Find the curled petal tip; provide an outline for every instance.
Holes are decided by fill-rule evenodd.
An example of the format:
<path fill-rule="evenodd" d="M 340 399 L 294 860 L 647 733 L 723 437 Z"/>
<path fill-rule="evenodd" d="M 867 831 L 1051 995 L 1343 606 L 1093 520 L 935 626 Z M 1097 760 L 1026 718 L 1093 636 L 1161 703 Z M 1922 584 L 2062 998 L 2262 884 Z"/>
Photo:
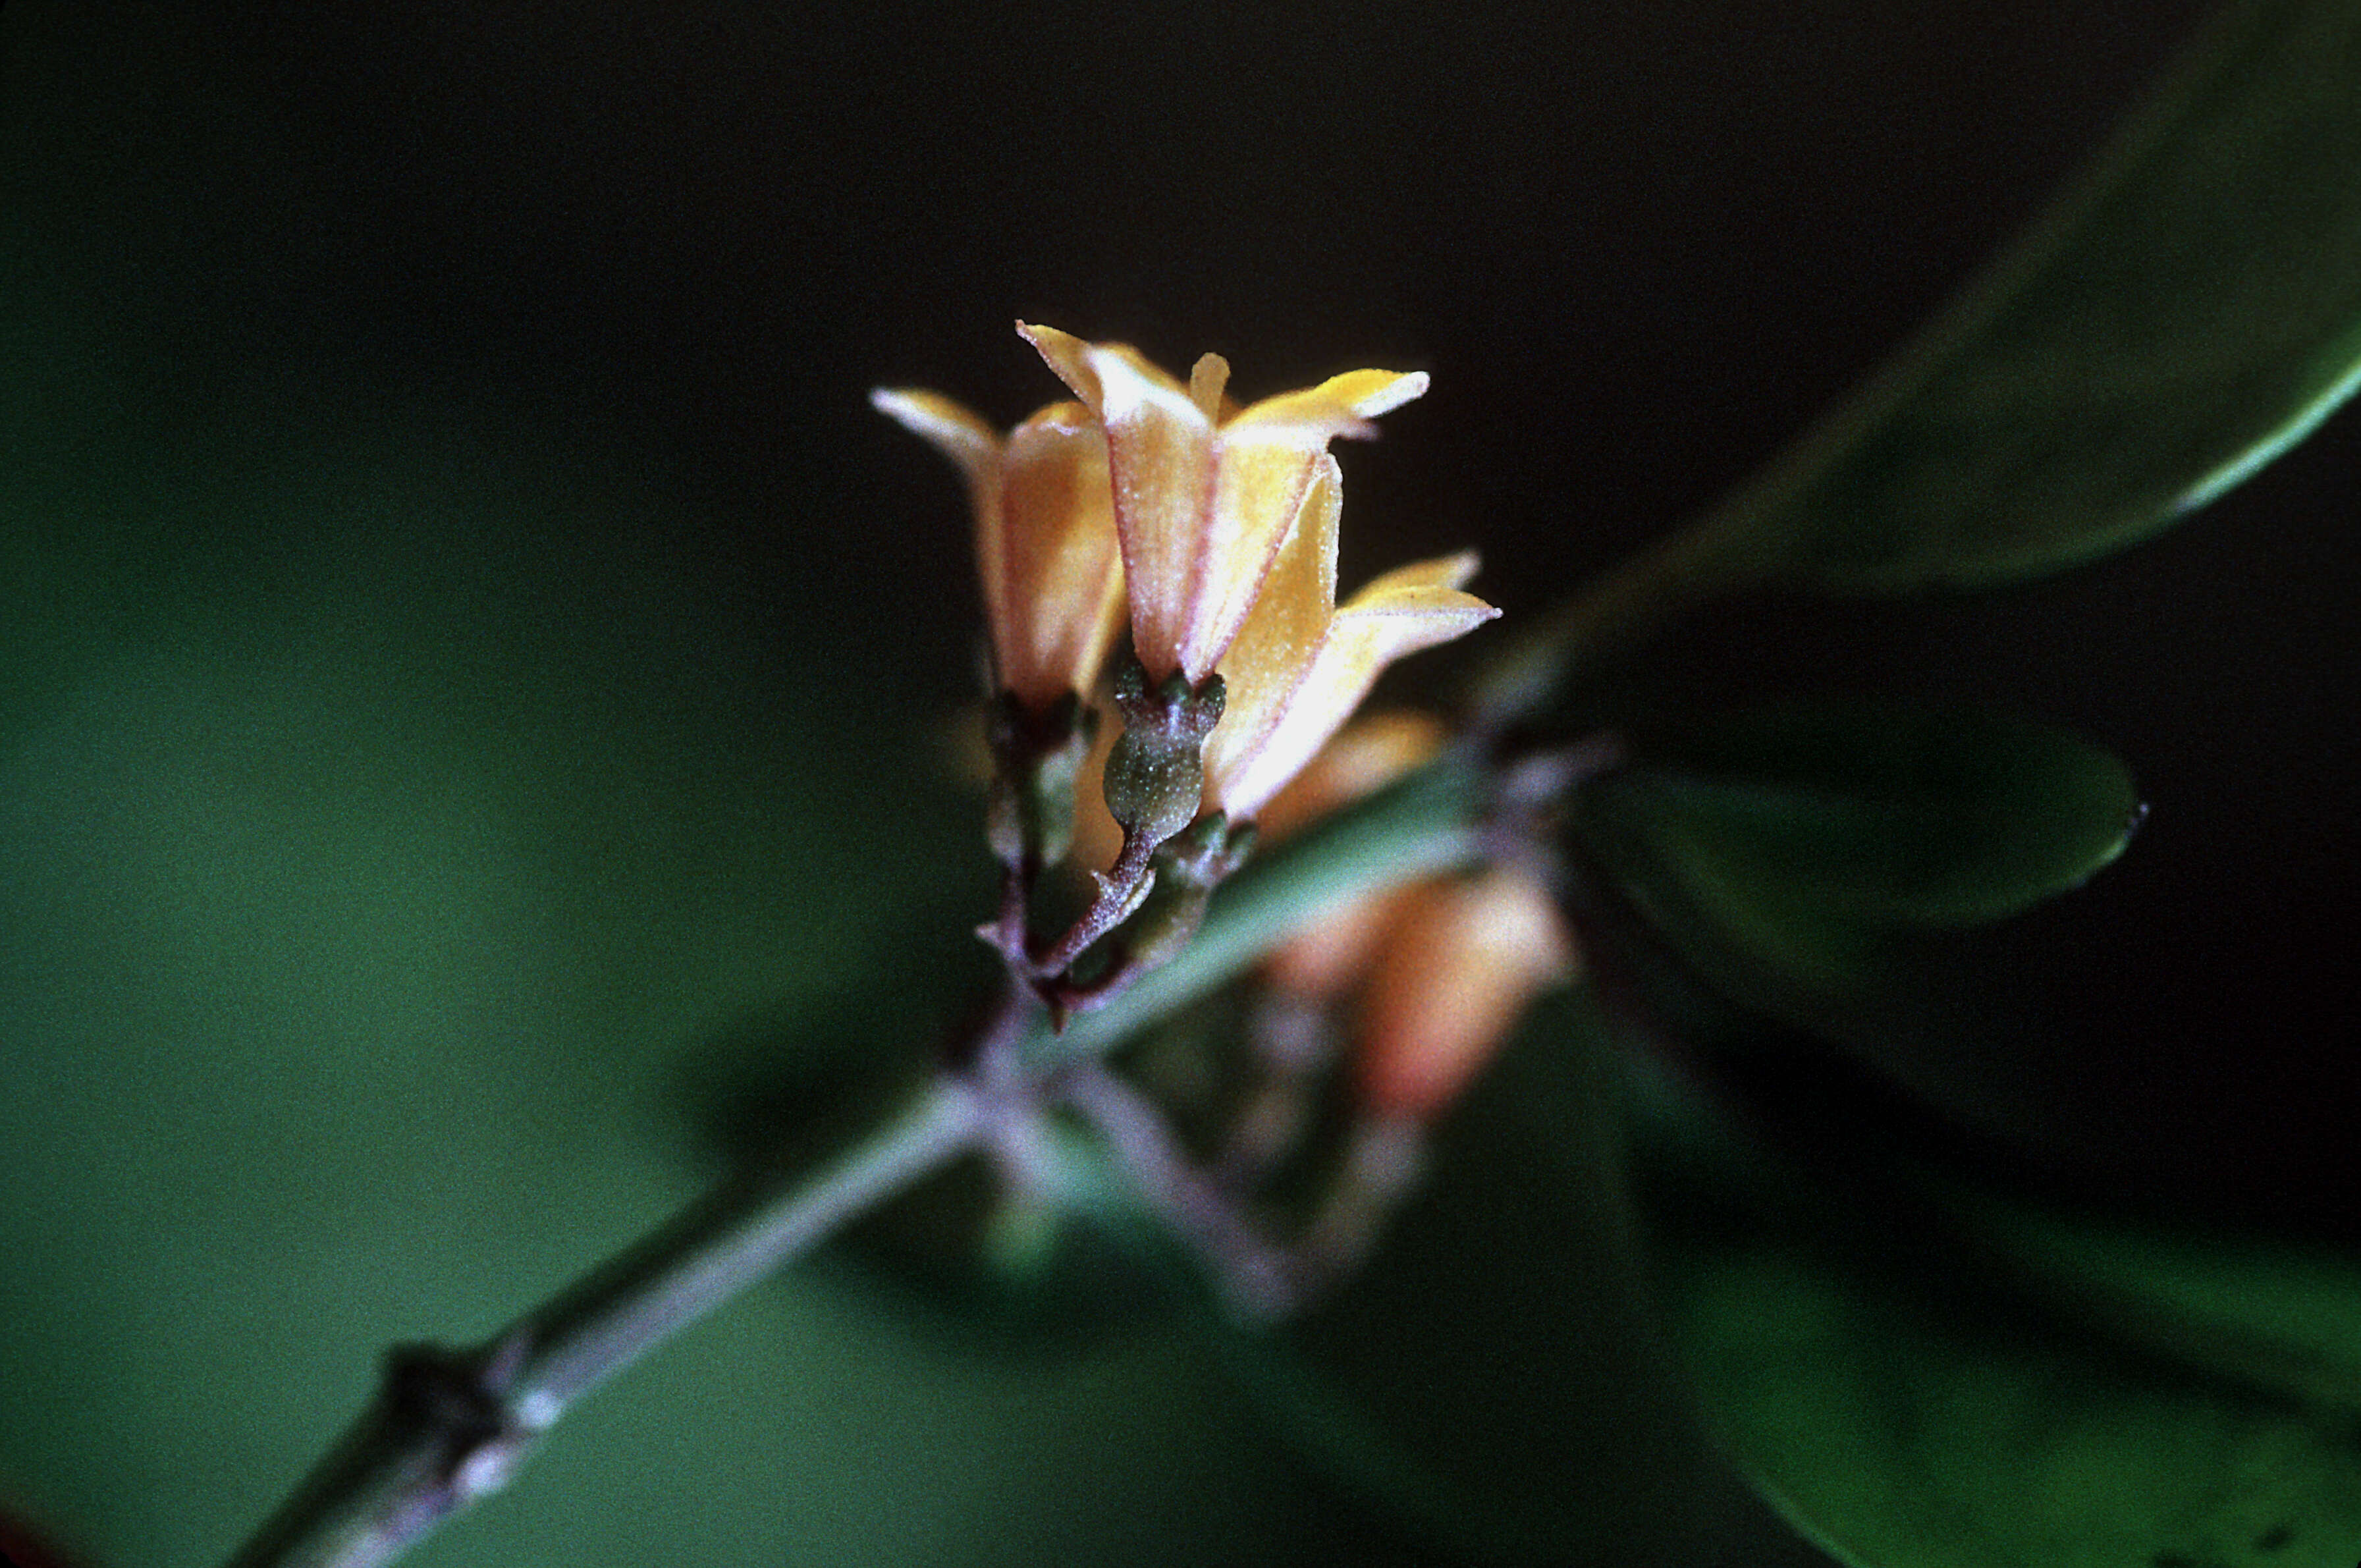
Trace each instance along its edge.
<path fill-rule="evenodd" d="M 922 411 L 925 394 L 904 389 L 874 388 L 867 396 L 872 408 L 907 427 L 926 418 Z"/>
<path fill-rule="evenodd" d="M 1429 388 L 1430 378 L 1427 373 L 1421 371 L 1396 376 L 1387 384 L 1356 399 L 1352 405 L 1354 412 L 1365 419 L 1376 418 L 1423 395 Z"/>
<path fill-rule="evenodd" d="M 982 418 L 953 399 L 920 389 L 873 389 L 868 397 L 873 407 L 965 466 L 995 460 L 1002 445 L 998 433 Z"/>
<path fill-rule="evenodd" d="M 1471 549 L 1397 567 L 1369 581 L 1356 596 L 1356 603 L 1367 604 L 1393 597 L 1427 590 L 1457 590 L 1475 576 L 1480 563 L 1477 552 Z"/>
<path fill-rule="evenodd" d="M 1093 345 L 1059 329 L 1020 322 L 1016 323 L 1016 332 L 1039 353 L 1049 367 L 1094 412 L 1098 411 L 1103 397 L 1099 376 L 1094 365 Z"/>
<path fill-rule="evenodd" d="M 1054 348 L 1065 348 L 1079 352 L 1084 345 L 1079 339 L 1056 328 L 1024 322 L 1020 319 L 1015 323 L 1016 333 L 1047 356 Z"/>

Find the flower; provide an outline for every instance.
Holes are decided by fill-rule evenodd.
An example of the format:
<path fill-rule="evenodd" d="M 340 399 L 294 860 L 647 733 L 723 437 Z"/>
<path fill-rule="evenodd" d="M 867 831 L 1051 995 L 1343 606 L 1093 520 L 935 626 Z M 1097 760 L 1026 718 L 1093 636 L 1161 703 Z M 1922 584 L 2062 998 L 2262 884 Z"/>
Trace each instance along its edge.
<path fill-rule="evenodd" d="M 1426 375 L 1362 369 L 1238 409 L 1224 397 L 1229 367 L 1218 355 L 1202 356 L 1185 387 L 1126 345 L 1093 345 L 1054 329 L 1019 323 L 1018 330 L 1099 420 L 1108 443 L 1115 514 L 1127 578 L 1134 648 L 1153 685 L 1180 672 L 1193 688 L 1210 677 L 1246 621 L 1284 539 L 1302 509 L 1332 438 L 1373 434 L 1369 420 L 1422 394 Z"/>
<path fill-rule="evenodd" d="M 1044 713 L 1070 693 L 1087 695 L 1094 685 L 1118 629 L 1123 605 L 1123 573 L 1114 520 L 1107 442 L 1088 409 L 1069 400 L 1048 405 L 1017 425 L 1004 441 L 986 422 L 953 400 L 926 390 L 880 389 L 871 393 L 873 405 L 949 455 L 967 476 L 975 516 L 976 543 L 996 683 L 1036 716 Z"/>
<path fill-rule="evenodd" d="M 1457 638 L 1500 611 L 1459 588 L 1477 570 L 1472 551 L 1404 566 L 1376 578 L 1340 608 L 1334 602 L 1342 475 L 1332 455 L 1316 456 L 1312 485 L 1257 601 L 1219 667 L 1228 692 L 1224 716 L 1206 743 L 1204 761 L 1209 802 L 1236 822 L 1248 821 L 1301 769 L 1349 718 L 1384 668 L 1400 656 Z"/>
<path fill-rule="evenodd" d="M 1579 960 L 1576 949 L 1546 887 L 1522 868 L 1502 864 L 1464 880 L 1424 884 L 1415 890 L 1381 940 L 1356 1034 L 1353 1059 L 1357 1094 L 1364 1107 L 1384 1118 L 1428 1122 L 1448 1108 L 1499 1048 L 1528 1004 L 1543 992 L 1573 979 Z"/>

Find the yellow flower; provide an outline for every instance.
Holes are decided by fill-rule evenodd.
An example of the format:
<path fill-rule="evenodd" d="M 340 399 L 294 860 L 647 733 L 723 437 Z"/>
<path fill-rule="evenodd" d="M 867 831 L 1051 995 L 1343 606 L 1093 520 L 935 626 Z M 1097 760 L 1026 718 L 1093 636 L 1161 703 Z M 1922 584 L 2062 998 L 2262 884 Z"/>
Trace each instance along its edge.
<path fill-rule="evenodd" d="M 1238 822 L 1248 821 L 1302 768 L 1348 718 L 1384 668 L 1400 656 L 1457 638 L 1500 611 L 1458 588 L 1477 569 L 1472 551 L 1399 568 L 1372 581 L 1340 608 L 1334 597 L 1342 476 L 1333 456 L 1317 455 L 1310 493 L 1270 571 L 1268 583 L 1219 668 L 1228 692 L 1224 716 L 1208 739 L 1204 757 L 1208 803 Z"/>
<path fill-rule="evenodd" d="M 1180 671 L 1193 688 L 1211 676 L 1246 619 L 1283 541 L 1301 510 L 1332 438 L 1371 434 L 1369 420 L 1422 394 L 1427 376 L 1364 369 L 1238 409 L 1224 399 L 1228 365 L 1215 354 L 1200 358 L 1186 387 L 1126 345 L 1093 345 L 1054 329 L 1019 323 L 1018 330 L 1100 421 L 1109 444 L 1115 519 L 1127 577 L 1134 647 L 1154 687 Z"/>
<path fill-rule="evenodd" d="M 1071 400 L 1047 406 L 1016 426 L 1004 441 L 986 422 L 953 400 L 928 391 L 881 389 L 872 393 L 872 404 L 948 455 L 967 476 L 975 516 L 975 543 L 997 685 L 1038 716 L 1071 692 L 1088 696 L 1117 632 L 1123 604 L 1123 573 L 1115 527 L 1107 443 L 1091 411 Z"/>

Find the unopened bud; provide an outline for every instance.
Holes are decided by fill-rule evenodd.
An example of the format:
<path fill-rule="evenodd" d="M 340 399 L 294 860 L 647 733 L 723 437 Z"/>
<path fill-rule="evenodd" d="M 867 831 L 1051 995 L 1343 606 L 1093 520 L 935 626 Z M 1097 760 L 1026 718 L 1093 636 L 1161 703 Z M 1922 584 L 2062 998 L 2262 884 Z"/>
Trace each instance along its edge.
<path fill-rule="evenodd" d="M 1195 690 L 1177 673 L 1151 690 L 1138 663 L 1131 661 L 1116 674 L 1114 698 L 1126 724 L 1105 765 L 1104 792 L 1109 811 L 1132 839 L 1157 845 L 1173 838 L 1197 817 L 1203 792 L 1202 748 L 1224 708 L 1224 687 L 1218 674 Z"/>
<path fill-rule="evenodd" d="M 1366 999 L 1356 1044 L 1356 1074 L 1362 1105 L 1377 1116 L 1430 1121 L 1446 1110 L 1501 1045 L 1528 1003 L 1542 992 L 1570 978 L 1579 959 L 1547 890 L 1521 869 L 1502 865 L 1469 880 L 1429 886 L 1384 940 Z"/>

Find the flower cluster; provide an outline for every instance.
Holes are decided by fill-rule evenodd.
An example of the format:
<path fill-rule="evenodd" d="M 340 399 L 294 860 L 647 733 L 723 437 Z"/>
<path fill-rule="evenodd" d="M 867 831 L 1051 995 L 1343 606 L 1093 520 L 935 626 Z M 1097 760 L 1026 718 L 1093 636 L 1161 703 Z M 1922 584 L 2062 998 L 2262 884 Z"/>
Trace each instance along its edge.
<path fill-rule="evenodd" d="M 1003 436 L 965 407 L 931 391 L 878 390 L 873 404 L 950 456 L 969 480 L 996 695 L 994 846 L 1017 883 L 1060 857 L 1070 838 L 1073 781 L 1095 725 L 1094 694 L 1126 618 L 1132 652 L 1115 674 L 1124 731 L 1104 761 L 1104 795 L 1126 838 L 1089 913 L 1047 949 L 1025 944 L 1021 910 L 1005 910 L 996 940 L 1037 978 L 1064 971 L 1092 943 L 1142 911 L 1154 879 L 1201 894 L 1243 853 L 1242 829 L 1336 732 L 1392 660 L 1462 635 L 1499 611 L 1461 590 L 1476 565 L 1466 554 L 1395 570 L 1338 605 L 1334 578 L 1343 478 L 1329 443 L 1374 433 L 1371 420 L 1424 393 L 1426 376 L 1365 369 L 1240 407 L 1227 397 L 1228 365 L 1216 355 L 1201 357 L 1184 384 L 1127 345 L 1093 344 L 1045 326 L 1017 327 L 1077 400 L 1049 404 Z"/>

